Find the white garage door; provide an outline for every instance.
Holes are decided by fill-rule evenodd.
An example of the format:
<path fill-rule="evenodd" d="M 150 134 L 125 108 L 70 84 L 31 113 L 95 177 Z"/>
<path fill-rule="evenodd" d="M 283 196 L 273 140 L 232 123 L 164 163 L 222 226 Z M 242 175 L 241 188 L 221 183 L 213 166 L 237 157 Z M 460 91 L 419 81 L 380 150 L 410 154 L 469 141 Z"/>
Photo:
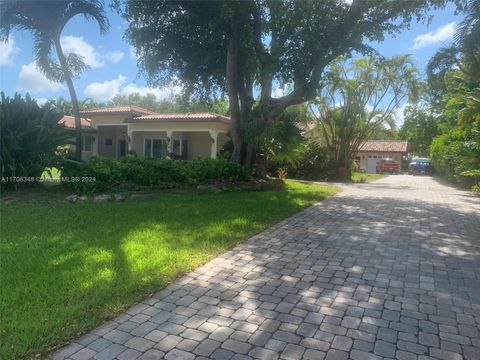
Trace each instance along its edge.
<path fill-rule="evenodd" d="M 368 158 L 367 169 L 367 173 L 376 173 L 376 169 L 377 161 L 379 161 L 379 159 L 375 158 Z"/>

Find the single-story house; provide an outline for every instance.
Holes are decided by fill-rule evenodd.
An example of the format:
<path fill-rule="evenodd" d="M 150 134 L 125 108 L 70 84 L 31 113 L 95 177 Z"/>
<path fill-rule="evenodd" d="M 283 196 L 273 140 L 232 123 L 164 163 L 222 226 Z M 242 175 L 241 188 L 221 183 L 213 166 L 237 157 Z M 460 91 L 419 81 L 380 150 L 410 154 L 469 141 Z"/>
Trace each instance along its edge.
<path fill-rule="evenodd" d="M 119 158 L 129 153 L 159 158 L 169 156 L 181 159 L 216 158 L 219 151 L 228 140 L 230 122 L 229 118 L 218 114 L 206 112 L 186 113 L 158 113 L 134 106 L 117 106 L 105 108 L 81 111 L 83 134 L 82 160 L 97 155 L 113 158 Z M 66 116 L 59 121 L 69 128 L 74 129 L 74 117 Z"/>
<path fill-rule="evenodd" d="M 392 159 L 400 163 L 402 162 L 402 157 L 407 155 L 408 151 L 408 141 L 402 140 L 368 140 L 360 146 L 355 158 L 360 164 L 360 169 L 364 170 L 368 173 L 375 173 L 377 162 L 383 158 L 387 158 Z"/>

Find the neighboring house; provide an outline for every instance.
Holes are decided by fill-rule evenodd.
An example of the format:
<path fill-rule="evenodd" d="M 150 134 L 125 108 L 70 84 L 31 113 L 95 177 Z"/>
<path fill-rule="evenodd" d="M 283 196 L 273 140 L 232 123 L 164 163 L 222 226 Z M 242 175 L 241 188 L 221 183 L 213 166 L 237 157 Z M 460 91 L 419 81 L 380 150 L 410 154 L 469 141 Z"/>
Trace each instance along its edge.
<path fill-rule="evenodd" d="M 193 113 L 157 113 L 135 106 L 118 106 L 99 109 L 81 111 L 83 134 L 84 144 L 81 159 L 87 159 L 96 155 L 113 158 L 119 158 L 129 153 L 159 158 L 173 155 L 173 157 L 183 159 L 216 158 L 219 151 L 228 140 L 228 134 L 230 122 L 229 118 L 218 114 L 205 112 Z M 66 116 L 59 122 L 64 123 L 66 127 L 74 129 L 74 117 Z"/>
<path fill-rule="evenodd" d="M 408 142 L 403 140 L 366 140 L 360 147 L 355 157 L 355 160 L 359 161 L 361 170 L 362 169 L 369 173 L 375 173 L 377 162 L 383 158 L 389 158 L 401 163 L 402 161 L 402 156 L 406 156 L 408 151 Z"/>

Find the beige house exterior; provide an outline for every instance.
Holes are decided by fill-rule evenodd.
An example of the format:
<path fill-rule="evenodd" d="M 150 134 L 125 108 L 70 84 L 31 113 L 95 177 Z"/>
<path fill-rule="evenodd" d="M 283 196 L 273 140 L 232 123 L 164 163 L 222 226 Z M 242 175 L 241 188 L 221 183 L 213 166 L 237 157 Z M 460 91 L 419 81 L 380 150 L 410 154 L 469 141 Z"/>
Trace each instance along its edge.
<path fill-rule="evenodd" d="M 84 136 L 82 156 L 84 160 L 96 155 L 117 159 L 129 153 L 157 158 L 166 157 L 181 159 L 216 158 L 219 151 L 229 139 L 228 134 L 230 123 L 230 118 L 213 113 L 156 113 L 136 106 L 119 106 L 106 108 L 89 110 L 81 112 Z M 74 117 L 65 117 L 61 120 L 67 128 L 74 128 Z"/>
<path fill-rule="evenodd" d="M 386 158 L 393 159 L 401 164 L 403 156 L 406 156 L 408 152 L 408 142 L 403 140 L 368 140 L 361 145 L 354 159 L 360 163 L 360 170 L 369 173 L 375 173 L 377 164 L 381 159 Z"/>

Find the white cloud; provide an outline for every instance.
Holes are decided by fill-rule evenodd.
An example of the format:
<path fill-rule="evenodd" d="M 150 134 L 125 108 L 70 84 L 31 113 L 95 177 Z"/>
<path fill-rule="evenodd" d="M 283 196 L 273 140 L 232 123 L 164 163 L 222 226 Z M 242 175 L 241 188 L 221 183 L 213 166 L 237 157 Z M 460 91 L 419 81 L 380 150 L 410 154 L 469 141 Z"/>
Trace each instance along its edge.
<path fill-rule="evenodd" d="M 35 98 L 36 101 L 39 106 L 42 106 L 47 103 L 50 99 L 46 98 Z"/>
<path fill-rule="evenodd" d="M 412 47 L 413 51 L 427 46 L 433 44 L 451 39 L 453 37 L 455 30 L 455 22 L 452 22 L 438 28 L 433 32 L 429 32 L 418 36 L 414 39 L 414 43 Z"/>
<path fill-rule="evenodd" d="M 61 36 L 61 43 L 64 53 L 75 53 L 83 57 L 84 63 L 92 68 L 99 68 L 104 66 L 104 62 L 101 57 L 99 53 L 95 51 L 94 47 L 84 40 L 83 37 L 67 36 Z"/>
<path fill-rule="evenodd" d="M 85 89 L 84 92 L 85 95 L 99 101 L 107 101 L 114 97 L 118 92 L 119 94 L 120 86 L 126 81 L 126 77 L 122 75 L 118 75 L 116 79 L 111 80 L 102 82 L 97 82 L 89 84 Z"/>
<path fill-rule="evenodd" d="M 138 60 L 138 56 L 137 56 L 135 48 L 132 46 L 130 46 L 129 53 L 129 58 L 132 60 Z"/>
<path fill-rule="evenodd" d="M 63 89 L 63 85 L 60 83 L 53 82 L 49 80 L 40 72 L 36 66 L 35 61 L 26 65 L 22 65 L 20 73 L 19 72 L 18 90 L 29 92 L 43 93 L 48 92 L 55 92 L 59 91 Z"/>
<path fill-rule="evenodd" d="M 395 109 L 394 114 L 396 122 L 395 120 L 395 122 L 398 128 L 399 128 L 403 125 L 404 121 L 404 112 L 406 108 L 409 104 L 407 103 L 405 104 L 399 108 Z"/>
<path fill-rule="evenodd" d="M 14 57 L 17 55 L 20 49 L 19 48 L 15 46 L 15 42 L 14 38 L 11 34 L 6 42 L 0 41 L 0 65 L 12 65 Z"/>
<path fill-rule="evenodd" d="M 126 77 L 122 75 L 118 75 L 116 79 L 92 83 L 87 86 L 84 91 L 84 95 L 100 101 L 107 101 L 112 99 L 116 94 L 127 95 L 137 93 L 143 96 L 149 94 L 153 94 L 157 100 L 161 100 L 170 98 L 181 93 L 182 87 L 178 85 L 167 86 L 163 87 L 140 87 L 132 82 L 126 85 Z"/>
<path fill-rule="evenodd" d="M 117 63 L 122 60 L 124 56 L 124 52 L 120 51 L 116 50 L 118 51 L 113 51 L 115 52 L 105 54 L 104 57 L 108 60 L 114 63 Z"/>
<path fill-rule="evenodd" d="M 101 53 L 97 51 L 94 47 L 83 39 L 83 37 L 69 36 L 62 36 L 61 41 L 62 47 L 65 53 L 75 53 L 83 57 L 85 63 L 92 68 L 100 68 L 105 66 L 105 62 L 109 62 L 116 63 L 120 61 L 124 57 L 124 53 L 118 50 L 108 53 Z"/>

